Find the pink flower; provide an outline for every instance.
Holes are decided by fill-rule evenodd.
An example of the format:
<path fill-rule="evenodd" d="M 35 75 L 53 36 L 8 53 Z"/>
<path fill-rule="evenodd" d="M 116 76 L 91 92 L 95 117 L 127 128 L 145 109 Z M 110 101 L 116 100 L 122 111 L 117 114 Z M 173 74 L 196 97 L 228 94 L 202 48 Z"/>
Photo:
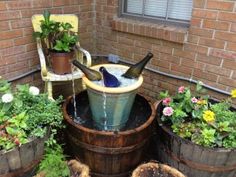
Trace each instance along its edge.
<path fill-rule="evenodd" d="M 165 107 L 163 110 L 163 114 L 166 116 L 171 116 L 172 115 L 174 111 L 172 107 Z"/>
<path fill-rule="evenodd" d="M 193 103 L 197 103 L 198 101 L 198 99 L 194 97 L 191 99 L 192 104 Z"/>
<path fill-rule="evenodd" d="M 178 88 L 178 93 L 183 93 L 185 89 L 185 88 L 186 87 L 182 86 Z"/>
<path fill-rule="evenodd" d="M 172 98 L 168 97 L 164 99 L 163 100 L 163 105 L 167 105 L 165 106 L 169 105 L 170 101 L 171 103 L 171 99 Z"/>

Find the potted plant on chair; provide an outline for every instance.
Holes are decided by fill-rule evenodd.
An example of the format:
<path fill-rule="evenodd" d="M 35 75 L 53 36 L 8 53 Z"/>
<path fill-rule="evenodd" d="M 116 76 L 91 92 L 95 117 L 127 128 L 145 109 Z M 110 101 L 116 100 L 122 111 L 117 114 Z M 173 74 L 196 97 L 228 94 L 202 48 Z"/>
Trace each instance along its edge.
<path fill-rule="evenodd" d="M 46 11 L 43 13 L 44 20 L 41 20 L 40 29 L 41 27 L 41 32 L 34 32 L 34 37 L 36 38 L 40 38 L 41 40 L 42 45 L 46 54 L 49 54 L 52 67 L 53 71 L 57 74 L 64 74 L 71 73 L 71 66 L 70 62 L 73 57 L 75 54 L 74 50 L 76 50 L 76 45 L 78 41 L 78 35 L 77 33 L 72 31 L 73 27 L 70 23 L 66 23 L 56 22 L 52 20 L 50 20 L 50 12 Z"/>

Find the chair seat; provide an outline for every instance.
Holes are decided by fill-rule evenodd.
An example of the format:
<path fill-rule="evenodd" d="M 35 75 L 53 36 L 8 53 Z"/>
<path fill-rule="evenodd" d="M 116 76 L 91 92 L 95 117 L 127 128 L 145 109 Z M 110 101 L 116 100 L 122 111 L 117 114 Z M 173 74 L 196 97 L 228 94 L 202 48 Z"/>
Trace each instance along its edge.
<path fill-rule="evenodd" d="M 46 81 L 69 81 L 69 80 L 81 78 L 84 74 L 84 73 L 79 70 L 75 70 L 77 71 L 73 71 L 73 73 L 61 75 L 53 73 L 55 72 L 49 71 L 48 70 L 47 75 L 46 77 L 42 77 L 43 80 Z"/>

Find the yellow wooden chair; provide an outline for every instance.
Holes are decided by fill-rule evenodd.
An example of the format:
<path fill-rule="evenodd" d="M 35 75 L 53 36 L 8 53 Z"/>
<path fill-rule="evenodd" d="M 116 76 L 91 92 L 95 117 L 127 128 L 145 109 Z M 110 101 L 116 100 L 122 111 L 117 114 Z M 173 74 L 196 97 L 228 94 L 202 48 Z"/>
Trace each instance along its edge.
<path fill-rule="evenodd" d="M 73 76 L 72 74 L 68 74 L 60 75 L 53 73 L 48 66 L 46 58 L 47 59 L 48 58 L 43 51 L 42 45 L 40 39 L 36 39 L 37 43 L 37 48 L 39 56 L 41 68 L 41 73 L 42 79 L 45 83 L 45 89 L 48 93 L 48 97 L 52 99 L 53 99 L 53 93 L 52 88 L 53 90 L 52 82 L 69 81 L 73 79 L 80 79 L 83 75 L 83 73 L 79 69 L 74 67 Z M 51 14 L 50 19 L 54 21 L 59 22 L 70 23 L 73 27 L 72 31 L 77 32 L 78 32 L 78 25 L 79 21 L 77 16 L 76 15 L 66 14 L 59 15 Z M 76 55 L 76 59 L 78 60 L 83 64 L 87 66 L 91 66 L 91 56 L 89 52 L 80 47 L 79 43 L 77 43 L 77 45 L 79 49 L 78 53 Z M 44 19 L 42 15 L 33 15 L 31 21 L 32 19 L 33 28 L 35 32 L 40 32 L 41 30 L 40 25 L 40 21 Z"/>

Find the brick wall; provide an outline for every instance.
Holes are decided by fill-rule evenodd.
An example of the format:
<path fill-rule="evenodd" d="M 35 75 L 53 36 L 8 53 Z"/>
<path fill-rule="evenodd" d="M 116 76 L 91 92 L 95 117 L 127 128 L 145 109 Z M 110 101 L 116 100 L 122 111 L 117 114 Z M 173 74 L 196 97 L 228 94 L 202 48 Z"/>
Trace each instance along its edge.
<path fill-rule="evenodd" d="M 147 22 L 143 22 L 117 17 L 118 5 L 118 0 L 103 0 L 96 3 L 96 25 L 97 30 L 96 39 L 97 53 L 107 54 L 112 53 L 120 56 L 121 58 L 135 62 L 141 59 L 149 51 L 153 52 L 154 57 L 148 66 L 154 69 L 173 74 L 202 81 L 206 84 L 230 92 L 231 88 L 236 88 L 236 1 L 208 0 L 194 0 L 194 6 L 192 14 L 192 18 L 189 28 L 170 26 L 165 26 Z M 145 95 L 155 98 L 160 90 L 167 89 L 175 91 L 177 86 L 182 85 L 188 85 L 189 83 L 173 79 L 147 72 L 145 72 L 145 82 L 142 91 Z M 218 97 L 222 96 L 212 92 L 210 92 Z"/>
<path fill-rule="evenodd" d="M 32 38 L 31 16 L 36 13 L 42 13 L 44 9 L 48 9 L 53 13 L 72 13 L 77 14 L 80 18 L 81 45 L 91 53 L 104 54 L 115 54 L 126 60 L 136 62 L 142 58 L 148 51 L 154 52 L 154 58 L 147 66 L 157 70 L 197 80 L 200 80 L 209 85 L 227 91 L 236 88 L 236 1 L 194 0 L 194 5 L 191 23 L 189 29 L 173 26 L 165 26 L 147 22 L 143 22 L 127 19 L 118 18 L 118 0 L 12 0 L 10 1 L 0 1 L 0 75 L 7 79 L 11 78 L 30 70 L 36 66 L 39 62 L 35 44 Z M 144 71 L 145 83 L 140 91 L 150 98 L 156 98 L 160 90 L 168 89 L 174 91 L 178 85 L 188 85 L 189 83 L 166 77 L 146 71 Z M 34 81 L 41 84 L 40 74 L 35 74 L 19 82 L 29 82 Z M 217 94 L 217 98 L 223 96 Z"/>
<path fill-rule="evenodd" d="M 1 0 L 0 3 L 0 75 L 6 79 L 10 79 L 28 71 L 36 67 L 39 63 L 38 55 L 36 49 L 36 44 L 32 37 L 32 33 L 31 16 L 34 14 L 42 14 L 43 10 L 48 9 L 52 13 L 73 13 L 79 15 L 80 21 L 81 45 L 91 51 L 95 48 L 93 44 L 94 27 L 94 9 L 93 0 L 9 0 L 5 1 Z M 29 82 L 33 81 L 37 85 L 41 83 L 41 78 L 39 73 L 20 80 L 17 82 Z"/>

